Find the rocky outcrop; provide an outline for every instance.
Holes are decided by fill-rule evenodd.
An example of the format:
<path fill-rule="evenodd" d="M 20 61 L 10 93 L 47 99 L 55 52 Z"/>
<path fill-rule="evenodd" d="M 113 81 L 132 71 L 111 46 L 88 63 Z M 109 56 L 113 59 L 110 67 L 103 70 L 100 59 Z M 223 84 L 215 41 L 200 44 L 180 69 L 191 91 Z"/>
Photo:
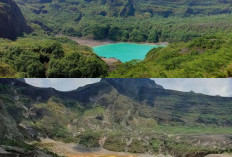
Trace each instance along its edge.
<path fill-rule="evenodd" d="M 0 156 L 3 157 L 52 157 L 52 155 L 51 154 L 47 154 L 44 152 L 40 150 L 32 150 L 28 151 L 24 149 L 25 148 L 11 146 L 1 145 L 0 148 Z"/>
<path fill-rule="evenodd" d="M 1 22 L 0 29 L 0 38 L 5 38 L 14 39 L 18 36 L 22 35 L 25 32 L 30 32 L 30 28 L 28 27 L 24 18 L 19 8 L 16 3 L 12 0 L 1 0 L 0 5 L 0 24 Z"/>
<path fill-rule="evenodd" d="M 143 78 L 135 79 L 127 78 L 123 79 L 121 78 L 109 79 L 111 78 L 104 79 L 104 78 L 100 81 L 103 82 L 107 82 L 113 86 L 121 93 L 136 99 L 137 98 L 139 97 L 139 93 L 140 93 L 142 89 L 147 88 L 145 89 L 154 88 L 163 89 L 163 87 L 159 85 L 158 85 L 153 81 L 149 79 Z"/>

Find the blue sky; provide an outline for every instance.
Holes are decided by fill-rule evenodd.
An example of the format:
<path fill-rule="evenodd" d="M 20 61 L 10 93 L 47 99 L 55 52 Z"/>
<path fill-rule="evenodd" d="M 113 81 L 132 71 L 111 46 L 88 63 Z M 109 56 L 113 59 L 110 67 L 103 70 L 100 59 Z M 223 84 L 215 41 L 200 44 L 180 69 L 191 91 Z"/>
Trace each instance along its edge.
<path fill-rule="evenodd" d="M 213 78 L 209 79 L 205 78 L 201 79 L 183 78 L 178 79 L 174 78 L 163 79 L 159 78 L 154 78 L 156 79 L 153 79 L 156 83 L 161 85 L 165 88 L 167 89 L 171 89 L 181 91 L 193 91 L 197 93 L 201 93 L 210 95 L 231 96 L 232 96 L 232 79 L 226 78 L 228 79 L 219 79 Z M 26 79 L 26 82 L 35 86 L 42 87 L 52 87 L 58 90 L 63 91 L 67 91 L 72 90 L 85 85 L 94 83 L 100 81 L 100 79 L 94 78 L 93 79 L 89 78 L 85 78 L 81 79 L 77 78 L 73 78 L 69 79 Z"/>

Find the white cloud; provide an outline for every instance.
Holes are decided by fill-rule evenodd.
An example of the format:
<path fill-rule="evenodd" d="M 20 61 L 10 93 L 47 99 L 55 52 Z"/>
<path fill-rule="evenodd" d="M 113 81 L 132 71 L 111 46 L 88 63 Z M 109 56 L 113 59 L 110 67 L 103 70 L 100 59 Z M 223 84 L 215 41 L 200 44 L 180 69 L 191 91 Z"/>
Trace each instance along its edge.
<path fill-rule="evenodd" d="M 200 93 L 211 95 L 230 96 L 232 96 L 232 79 L 223 79 L 205 78 L 201 78 L 203 79 L 197 78 L 193 78 L 195 79 L 190 78 L 186 78 L 182 79 L 178 78 L 170 79 L 171 78 L 167 79 L 153 79 L 157 82 L 155 83 L 161 84 L 164 88 L 169 89 L 177 90 L 182 91 L 191 91 L 191 90 L 195 92 Z"/>
<path fill-rule="evenodd" d="M 42 87 L 43 86 L 43 82 L 42 79 L 32 78 L 28 79 L 25 79 L 27 83 L 29 83 L 30 84 L 38 87 Z"/>
<path fill-rule="evenodd" d="M 26 82 L 32 85 L 39 87 L 52 87 L 58 90 L 62 91 L 66 91 L 73 90 L 77 88 L 85 85 L 94 83 L 99 81 L 100 79 L 81 78 L 76 79 L 72 78 L 67 79 L 61 78 L 58 79 L 54 78 L 45 78 L 41 79 L 26 79 Z"/>

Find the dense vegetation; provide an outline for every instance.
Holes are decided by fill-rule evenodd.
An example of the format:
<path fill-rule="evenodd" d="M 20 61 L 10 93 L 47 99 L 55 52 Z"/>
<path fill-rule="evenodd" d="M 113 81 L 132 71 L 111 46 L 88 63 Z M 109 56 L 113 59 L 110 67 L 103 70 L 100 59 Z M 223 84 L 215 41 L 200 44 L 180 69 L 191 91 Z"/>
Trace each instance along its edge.
<path fill-rule="evenodd" d="M 1 77 L 12 77 L 16 76 L 21 77 L 64 77 L 102 77 L 106 76 L 108 69 L 107 65 L 98 57 L 92 52 L 91 48 L 84 46 L 79 45 L 65 38 L 56 38 L 44 36 L 43 37 L 35 36 L 30 36 L 26 38 L 21 38 L 15 41 L 1 40 L 0 46 L 1 64 L 0 70 L 1 74 Z M 17 73 L 13 71 L 19 72 Z"/>
<path fill-rule="evenodd" d="M 230 35 L 219 34 L 214 36 L 206 36 L 199 38 L 194 39 L 186 43 L 182 42 L 173 43 L 164 48 L 159 48 L 151 50 L 147 55 L 145 60 L 139 62 L 135 60 L 133 61 L 122 64 L 113 72 L 108 76 L 113 77 L 176 77 L 232 77 L 232 49 L 231 45 L 232 41 Z"/>
<path fill-rule="evenodd" d="M 144 0 L 146 1 L 139 0 L 135 1 L 129 0 L 119 0 L 115 1 L 107 0 L 103 1 L 99 0 L 35 0 L 31 1 L 27 0 L 23 1 L 17 0 L 19 5 L 27 19 L 32 22 L 41 26 L 45 30 L 55 33 L 60 33 L 72 36 L 89 36 L 98 39 L 103 39 L 107 38 L 119 41 L 144 41 L 155 42 L 164 41 L 168 42 L 179 41 L 186 41 L 196 37 L 220 31 L 230 31 L 232 19 L 231 19 L 230 14 L 232 9 L 231 5 L 231 0 L 213 0 L 199 1 L 185 0 L 173 1 L 171 2 L 167 0 Z"/>

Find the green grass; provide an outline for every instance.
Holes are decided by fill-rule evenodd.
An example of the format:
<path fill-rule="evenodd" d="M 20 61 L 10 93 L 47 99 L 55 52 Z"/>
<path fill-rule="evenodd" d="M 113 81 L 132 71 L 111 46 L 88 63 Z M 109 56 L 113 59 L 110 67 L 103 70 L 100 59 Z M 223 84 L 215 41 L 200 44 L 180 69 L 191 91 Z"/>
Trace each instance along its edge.
<path fill-rule="evenodd" d="M 169 134 L 197 134 L 195 135 L 200 134 L 230 134 L 232 131 L 232 127 L 218 127 L 202 126 L 176 126 L 164 125 L 160 125 L 157 129 L 161 132 L 163 132 Z"/>

